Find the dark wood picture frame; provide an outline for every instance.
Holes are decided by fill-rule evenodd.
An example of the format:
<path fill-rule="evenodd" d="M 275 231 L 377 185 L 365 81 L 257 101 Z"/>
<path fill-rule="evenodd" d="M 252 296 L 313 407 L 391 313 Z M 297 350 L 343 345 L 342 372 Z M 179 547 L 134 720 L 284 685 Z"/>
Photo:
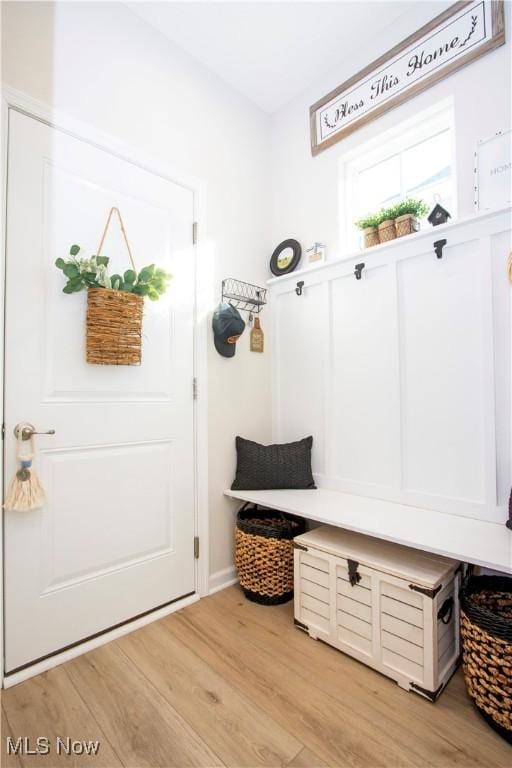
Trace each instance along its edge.
<path fill-rule="evenodd" d="M 455 59 L 420 81 L 410 85 L 395 96 L 340 129 L 322 141 L 318 141 L 316 115 L 319 110 L 334 99 L 387 63 L 400 53 L 458 13 L 466 7 L 474 4 L 474 0 L 466 0 L 456 3 L 383 55 L 326 95 L 310 107 L 311 152 L 314 156 L 341 140 L 359 128 L 406 101 L 488 52 L 504 44 L 505 40 L 504 15 L 504 0 L 485 0 L 491 7 L 492 37 L 461 58 Z"/>

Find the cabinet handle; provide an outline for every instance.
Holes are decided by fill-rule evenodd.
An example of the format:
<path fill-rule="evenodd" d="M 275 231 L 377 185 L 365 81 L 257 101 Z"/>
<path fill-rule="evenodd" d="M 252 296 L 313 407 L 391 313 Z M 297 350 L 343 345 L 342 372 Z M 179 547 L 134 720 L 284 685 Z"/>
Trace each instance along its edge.
<path fill-rule="evenodd" d="M 449 597 L 451 598 L 446 599 L 438 611 L 437 617 L 444 625 L 449 624 L 452 617 L 454 606 L 454 601 L 453 597 Z"/>

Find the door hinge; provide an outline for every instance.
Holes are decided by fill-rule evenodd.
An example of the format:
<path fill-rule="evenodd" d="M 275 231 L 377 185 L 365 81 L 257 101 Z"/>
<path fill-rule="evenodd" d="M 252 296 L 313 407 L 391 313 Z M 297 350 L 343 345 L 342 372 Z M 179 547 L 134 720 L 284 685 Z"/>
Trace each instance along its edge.
<path fill-rule="evenodd" d="M 194 377 L 193 380 L 193 399 L 196 400 L 198 399 L 198 381 L 197 377 Z"/>
<path fill-rule="evenodd" d="M 194 557 L 195 559 L 199 559 L 200 547 L 200 541 L 198 536 L 194 536 Z"/>
<path fill-rule="evenodd" d="M 1 439 L 4 440 L 5 438 L 5 432 L 6 426 L 5 428 L 5 423 L 2 423 L 1 432 Z"/>
<path fill-rule="evenodd" d="M 198 238 L 198 223 L 193 221 L 192 230 L 193 244 L 197 244 Z"/>

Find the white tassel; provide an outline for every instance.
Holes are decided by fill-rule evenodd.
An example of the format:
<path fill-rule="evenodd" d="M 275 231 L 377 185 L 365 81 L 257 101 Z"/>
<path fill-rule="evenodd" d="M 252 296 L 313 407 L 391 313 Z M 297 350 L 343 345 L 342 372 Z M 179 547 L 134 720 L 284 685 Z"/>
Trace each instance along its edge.
<path fill-rule="evenodd" d="M 22 464 L 21 468 L 17 471 L 10 484 L 7 493 L 4 504 L 4 508 L 10 511 L 28 511 L 40 508 L 45 503 L 46 499 L 44 490 L 38 475 L 32 467 L 32 459 L 34 455 L 33 438 L 31 438 L 31 452 L 24 454 L 21 438 L 18 438 L 17 451 L 17 458 Z"/>
<path fill-rule="evenodd" d="M 19 476 L 23 470 L 18 471 L 10 483 L 4 505 L 5 509 L 12 511 L 30 511 L 41 507 L 46 501 L 45 493 L 39 478 L 35 470 L 29 469 L 27 479 L 23 480 Z"/>

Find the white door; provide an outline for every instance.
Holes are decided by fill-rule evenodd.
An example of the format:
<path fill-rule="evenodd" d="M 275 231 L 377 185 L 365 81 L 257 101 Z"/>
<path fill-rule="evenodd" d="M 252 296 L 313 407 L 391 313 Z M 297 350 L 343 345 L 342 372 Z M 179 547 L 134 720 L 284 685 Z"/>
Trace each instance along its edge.
<path fill-rule="evenodd" d="M 7 483 L 16 471 L 14 426 L 28 421 L 39 430 L 55 429 L 55 435 L 36 437 L 36 466 L 46 490 L 47 502 L 41 510 L 5 513 L 5 550 L 6 670 L 10 671 L 194 591 L 194 443 L 192 385 L 193 369 L 194 261 L 192 244 L 193 192 L 20 113 L 11 110 L 8 167 L 6 313 L 5 476 Z M 153 262 L 174 274 L 170 292 L 158 302 L 145 301 L 141 366 L 92 366 L 85 362 L 85 293 L 63 294 L 63 275 L 53 264 L 58 257 L 67 258 L 71 244 L 79 244 L 87 255 L 95 254 L 110 207 L 120 208 L 138 269 Z M 123 272 L 129 265 L 121 234 L 113 222 L 102 252 L 111 257 L 112 272 Z"/>

